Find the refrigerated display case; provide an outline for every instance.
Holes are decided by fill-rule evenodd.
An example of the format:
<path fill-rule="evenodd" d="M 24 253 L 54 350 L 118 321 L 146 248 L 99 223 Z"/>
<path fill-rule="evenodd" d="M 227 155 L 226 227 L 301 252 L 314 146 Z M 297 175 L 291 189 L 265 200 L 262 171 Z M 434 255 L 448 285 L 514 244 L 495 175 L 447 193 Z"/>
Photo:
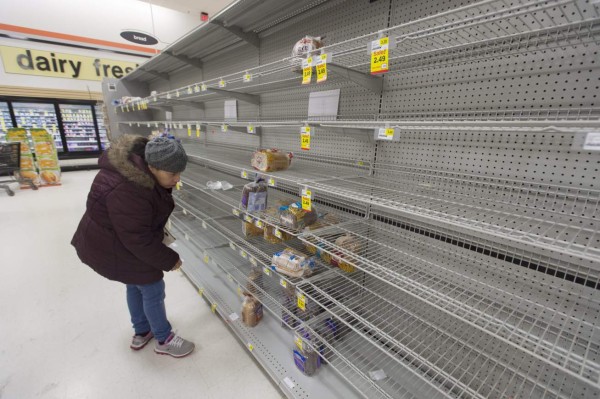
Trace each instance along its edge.
<path fill-rule="evenodd" d="M 103 105 L 96 105 L 94 108 L 96 121 L 98 128 L 98 133 L 102 150 L 107 149 L 109 145 L 109 141 L 106 127 L 104 123 Z"/>
<path fill-rule="evenodd" d="M 10 114 L 10 110 L 7 102 L 0 102 L 0 141 L 4 141 L 5 136 L 7 132 L 7 130 L 13 127 L 12 119 Z"/>
<path fill-rule="evenodd" d="M 98 136 L 91 105 L 67 104 L 59 104 L 64 134 L 67 146 L 69 152 L 94 151 L 99 151 Z"/>
<path fill-rule="evenodd" d="M 15 117 L 16 122 L 18 127 L 24 128 L 28 130 L 34 128 L 44 128 L 53 136 L 57 151 L 60 153 L 64 152 L 63 141 L 62 143 L 61 134 L 54 104 L 50 103 L 34 102 L 19 102 L 15 101 L 11 103 Z"/>

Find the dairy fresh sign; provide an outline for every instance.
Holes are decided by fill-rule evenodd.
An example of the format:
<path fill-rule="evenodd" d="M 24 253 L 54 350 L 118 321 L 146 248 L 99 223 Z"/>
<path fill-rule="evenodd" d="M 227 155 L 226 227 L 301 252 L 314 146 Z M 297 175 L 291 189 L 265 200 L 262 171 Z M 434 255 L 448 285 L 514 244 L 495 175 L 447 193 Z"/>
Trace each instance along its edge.
<path fill-rule="evenodd" d="M 99 81 L 106 77 L 113 78 L 121 78 L 135 69 L 139 64 L 121 61 L 38 50 L 5 46 L 0 46 L 4 69 L 6 73 L 75 79 Z"/>

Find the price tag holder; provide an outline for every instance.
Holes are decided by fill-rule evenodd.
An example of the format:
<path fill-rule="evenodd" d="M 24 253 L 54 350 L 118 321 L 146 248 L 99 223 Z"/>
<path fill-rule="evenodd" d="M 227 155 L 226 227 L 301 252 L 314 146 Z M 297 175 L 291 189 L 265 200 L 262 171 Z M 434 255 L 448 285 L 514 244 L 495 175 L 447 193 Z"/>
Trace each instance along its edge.
<path fill-rule="evenodd" d="M 207 86 L 206 84 L 202 84 L 201 87 L 201 91 L 204 92 L 208 90 Z"/>
<path fill-rule="evenodd" d="M 246 170 L 242 170 L 241 175 L 242 178 L 247 179 L 248 179 L 248 172 Z"/>
<path fill-rule="evenodd" d="M 302 83 L 303 84 L 310 84 L 312 76 L 312 61 L 313 61 L 312 57 L 307 58 L 307 59 L 302 61 L 303 76 Z"/>
<path fill-rule="evenodd" d="M 300 293 L 297 293 L 297 307 L 302 310 L 305 311 L 306 309 L 306 299 L 304 295 Z"/>
<path fill-rule="evenodd" d="M 226 124 L 222 124 L 224 125 L 221 125 L 221 131 L 223 132 L 227 132 L 228 130 L 228 126 Z"/>
<path fill-rule="evenodd" d="M 248 125 L 247 128 L 247 133 L 252 134 L 256 134 L 255 126 L 251 125 Z"/>
<path fill-rule="evenodd" d="M 234 208 L 232 210 L 233 215 L 238 216 L 236 217 L 240 217 L 240 211 L 238 209 Z"/>
<path fill-rule="evenodd" d="M 250 263 L 255 267 L 257 267 L 258 264 L 256 259 L 251 257 L 250 259 Z"/>
<path fill-rule="evenodd" d="M 325 82 L 327 79 L 327 61 L 328 57 L 327 54 L 322 54 L 318 57 L 316 66 L 317 78 L 317 83 Z"/>
<path fill-rule="evenodd" d="M 271 275 L 271 271 L 268 267 L 264 267 L 263 270 L 264 273 L 269 276 Z"/>
<path fill-rule="evenodd" d="M 371 42 L 371 63 L 370 70 L 371 74 L 377 74 L 384 73 L 389 71 L 389 37 L 383 37 L 378 39 Z"/>
<path fill-rule="evenodd" d="M 251 74 L 247 72 L 243 75 L 243 81 L 244 83 L 248 83 L 252 81 L 253 78 Z"/>
<path fill-rule="evenodd" d="M 264 226 L 263 222 L 260 220 L 256 220 L 255 222 L 255 226 L 260 229 L 262 229 Z"/>
<path fill-rule="evenodd" d="M 274 234 L 277 238 L 282 239 L 282 234 L 280 230 L 279 229 L 275 229 Z"/>
<path fill-rule="evenodd" d="M 196 137 L 199 138 L 200 138 L 200 125 L 196 125 Z"/>
<path fill-rule="evenodd" d="M 239 315 L 238 317 L 237 313 L 233 313 L 228 316 L 231 322 L 234 322 L 239 319 Z"/>
<path fill-rule="evenodd" d="M 274 178 L 269 178 L 268 181 L 268 186 L 272 187 L 276 187 L 276 182 Z"/>
<path fill-rule="evenodd" d="M 285 288 L 287 288 L 288 284 L 287 286 L 287 281 L 283 279 L 280 279 L 280 285 Z"/>
<path fill-rule="evenodd" d="M 304 150 L 310 150 L 311 134 L 311 129 L 309 126 L 305 126 L 301 128 L 301 149 Z"/>
<path fill-rule="evenodd" d="M 250 351 L 252 352 L 254 348 L 254 346 L 250 343 L 248 343 L 247 346 L 249 350 Z"/>
<path fill-rule="evenodd" d="M 229 281 L 233 282 L 233 277 L 232 275 L 228 273 L 228 274 L 227 276 Z"/>
<path fill-rule="evenodd" d="M 230 242 L 229 245 L 232 250 L 236 250 L 235 244 L 232 242 Z"/>
<path fill-rule="evenodd" d="M 395 130 L 392 128 L 378 128 L 377 131 L 376 139 L 378 140 L 382 140 L 391 141 L 394 139 Z"/>
<path fill-rule="evenodd" d="M 219 82 L 219 88 L 225 88 L 226 86 L 226 81 L 224 79 L 220 79 Z"/>
<path fill-rule="evenodd" d="M 187 215 L 187 211 L 184 207 L 183 209 L 183 214 L 186 215 Z"/>
<path fill-rule="evenodd" d="M 205 229 L 209 228 L 208 227 L 205 221 L 202 222 L 202 227 Z"/>
<path fill-rule="evenodd" d="M 198 293 L 201 297 L 203 296 L 204 292 L 204 288 L 199 288 Z"/>
<path fill-rule="evenodd" d="M 176 185 L 176 190 L 181 190 L 181 186 L 182 186 L 181 182 L 177 182 Z"/>
<path fill-rule="evenodd" d="M 241 257 L 245 259 L 249 258 L 248 257 L 247 253 L 245 251 L 241 250 L 240 249 L 240 253 L 239 251 Z"/>
<path fill-rule="evenodd" d="M 590 151 L 600 151 L 600 132 L 590 132 L 586 134 L 586 137 L 583 146 L 583 150 Z"/>
<path fill-rule="evenodd" d="M 186 232 L 185 237 L 185 238 L 188 242 L 189 240 L 189 236 Z"/>
<path fill-rule="evenodd" d="M 176 91 L 176 97 L 179 98 L 180 96 L 180 92 L 178 91 Z"/>
<path fill-rule="evenodd" d="M 169 93 L 168 92 L 166 98 L 169 99 L 171 99 L 171 94 Z"/>
<path fill-rule="evenodd" d="M 307 188 L 303 188 L 302 191 L 302 209 L 309 211 L 311 211 L 312 207 L 311 202 L 312 204 L 312 194 L 311 190 Z"/>
<path fill-rule="evenodd" d="M 187 129 L 188 137 L 191 137 L 192 133 L 192 130 L 191 125 L 187 125 Z"/>
<path fill-rule="evenodd" d="M 253 218 L 249 215 L 245 215 L 244 218 L 245 221 L 249 223 L 253 223 Z"/>
<path fill-rule="evenodd" d="M 211 306 L 211 311 L 214 313 L 216 313 L 217 305 L 217 303 L 212 303 Z"/>

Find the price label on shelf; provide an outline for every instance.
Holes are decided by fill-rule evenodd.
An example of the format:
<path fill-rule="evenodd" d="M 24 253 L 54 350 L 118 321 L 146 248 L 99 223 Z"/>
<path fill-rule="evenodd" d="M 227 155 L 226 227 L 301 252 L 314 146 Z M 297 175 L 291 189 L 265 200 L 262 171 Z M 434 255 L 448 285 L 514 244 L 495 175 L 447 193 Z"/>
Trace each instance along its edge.
<path fill-rule="evenodd" d="M 217 303 L 212 303 L 211 306 L 211 311 L 214 313 L 216 313 L 217 305 Z"/>
<path fill-rule="evenodd" d="M 210 259 L 209 255 L 205 254 L 203 259 L 205 264 L 209 264 Z"/>
<path fill-rule="evenodd" d="M 253 218 L 249 215 L 245 215 L 244 218 L 245 221 L 249 223 L 252 223 L 253 222 Z"/>
<path fill-rule="evenodd" d="M 157 97 L 155 96 L 153 96 L 153 101 L 156 102 L 157 101 Z"/>
<path fill-rule="evenodd" d="M 203 296 L 204 292 L 204 288 L 199 288 L 198 293 L 201 297 Z"/>
<path fill-rule="evenodd" d="M 300 293 L 297 293 L 297 307 L 302 310 L 305 311 L 306 309 L 306 299 L 304 295 Z"/>
<path fill-rule="evenodd" d="M 303 350 L 303 341 L 301 337 L 297 335 L 295 337 L 295 343 L 297 347 L 301 350 Z"/>
<path fill-rule="evenodd" d="M 182 186 L 181 182 L 177 182 L 176 185 L 176 190 L 181 190 L 181 186 Z"/>
<path fill-rule="evenodd" d="M 248 255 L 245 251 L 241 250 L 240 251 L 240 256 L 245 259 L 249 258 L 248 257 Z"/>
<path fill-rule="evenodd" d="M 277 238 L 282 239 L 282 234 L 280 230 L 279 229 L 275 229 L 274 234 Z"/>
<path fill-rule="evenodd" d="M 171 94 L 169 93 L 168 92 L 166 98 L 169 99 L 171 99 Z"/>
<path fill-rule="evenodd" d="M 243 291 L 241 287 L 241 286 L 238 285 L 237 288 L 237 292 L 240 297 L 243 296 Z"/>
<path fill-rule="evenodd" d="M 317 83 L 319 83 L 323 82 L 327 80 L 327 54 L 322 54 L 318 57 L 316 66 L 317 78 Z"/>
<path fill-rule="evenodd" d="M 238 217 L 240 216 L 240 211 L 238 209 L 234 208 L 233 207 L 232 212 L 233 214 Z"/>
<path fill-rule="evenodd" d="M 251 134 L 255 134 L 256 133 L 255 131 L 255 127 L 252 125 L 248 125 L 247 128 L 247 133 Z"/>
<path fill-rule="evenodd" d="M 181 122 L 179 125 L 179 129 L 183 129 L 183 125 Z"/>
<path fill-rule="evenodd" d="M 312 207 L 311 203 L 312 201 L 312 194 L 311 190 L 307 188 L 303 188 L 302 191 L 302 209 L 309 211 L 311 211 Z"/>
<path fill-rule="evenodd" d="M 395 132 L 393 128 L 379 128 L 377 132 L 377 139 L 379 140 L 383 140 L 392 141 L 394 137 Z"/>
<path fill-rule="evenodd" d="M 249 178 L 248 177 L 248 172 L 246 170 L 242 170 L 241 173 L 241 177 L 245 179 Z"/>
<path fill-rule="evenodd" d="M 188 242 L 189 240 L 189 236 L 186 232 L 185 237 L 185 238 Z"/>
<path fill-rule="evenodd" d="M 201 91 L 204 92 L 208 90 L 207 86 L 206 84 L 202 84 L 201 87 Z"/>
<path fill-rule="evenodd" d="M 309 126 L 305 126 L 301 128 L 301 149 L 304 150 L 310 150 L 311 134 L 311 129 Z"/>
<path fill-rule="evenodd" d="M 192 133 L 192 130 L 191 125 L 187 125 L 187 129 L 188 137 L 191 137 Z"/>
<path fill-rule="evenodd" d="M 239 319 L 239 315 L 238 317 L 237 313 L 233 313 L 228 316 L 231 322 L 234 322 Z"/>
<path fill-rule="evenodd" d="M 257 267 L 258 264 L 256 259 L 251 257 L 250 259 L 250 263 L 255 267 Z"/>
<path fill-rule="evenodd" d="M 264 228 L 263 227 L 263 222 L 260 220 L 256 220 L 255 222 L 255 226 L 260 229 Z"/>
<path fill-rule="evenodd" d="M 389 37 L 383 37 L 371 42 L 371 65 L 370 70 L 371 74 L 376 74 L 388 72 L 389 68 Z"/>
<path fill-rule="evenodd" d="M 312 61 L 313 61 L 312 57 L 307 58 L 307 59 L 302 61 L 302 65 L 303 75 L 302 84 L 308 84 L 311 82 L 312 74 Z"/>
<path fill-rule="evenodd" d="M 176 97 L 179 98 L 180 96 L 180 92 L 178 91 L 176 91 Z"/>
<path fill-rule="evenodd" d="M 226 124 L 222 124 L 224 125 L 221 125 L 221 131 L 223 132 L 227 132 L 228 130 L 228 126 Z"/>
<path fill-rule="evenodd" d="M 188 87 L 187 90 L 187 94 L 189 95 L 193 94 L 193 92 L 192 87 Z"/>
<path fill-rule="evenodd" d="M 600 132 L 587 132 L 585 140 L 583 146 L 583 150 L 590 151 L 600 151 Z"/>
<path fill-rule="evenodd" d="M 252 352 L 254 348 L 254 346 L 250 343 L 248 343 L 247 346 L 249 350 L 250 351 Z"/>
<path fill-rule="evenodd" d="M 281 280 L 280 278 L 280 285 L 285 288 L 287 288 L 287 281 L 282 278 Z"/>
<path fill-rule="evenodd" d="M 204 221 L 202 221 L 202 227 L 205 229 L 209 228 L 208 227 L 206 222 Z"/>
<path fill-rule="evenodd" d="M 196 85 L 195 85 L 193 89 L 194 93 L 196 93 L 200 92 L 200 86 Z"/>
<path fill-rule="evenodd" d="M 187 211 L 184 207 L 183 209 L 183 214 L 186 215 L 187 215 Z"/>
<path fill-rule="evenodd" d="M 276 187 L 276 183 L 275 179 L 271 177 L 271 178 L 268 179 L 268 186 L 272 187 Z"/>
<path fill-rule="evenodd" d="M 200 125 L 196 125 L 196 137 L 199 138 L 200 136 Z"/>
<path fill-rule="evenodd" d="M 129 104 L 127 104 L 126 107 L 126 112 L 129 112 Z"/>
<path fill-rule="evenodd" d="M 264 273 L 269 276 L 271 275 L 271 269 L 267 268 L 269 267 L 264 267 L 263 270 Z"/>
<path fill-rule="evenodd" d="M 220 79 L 218 84 L 219 86 L 219 88 L 225 88 L 226 86 L 226 81 L 224 79 Z"/>
<path fill-rule="evenodd" d="M 234 243 L 232 242 L 230 242 L 229 245 L 232 250 L 235 250 L 236 248 Z"/>
<path fill-rule="evenodd" d="M 249 73 L 245 73 L 243 76 L 243 81 L 244 83 L 248 83 L 252 81 L 252 75 Z"/>

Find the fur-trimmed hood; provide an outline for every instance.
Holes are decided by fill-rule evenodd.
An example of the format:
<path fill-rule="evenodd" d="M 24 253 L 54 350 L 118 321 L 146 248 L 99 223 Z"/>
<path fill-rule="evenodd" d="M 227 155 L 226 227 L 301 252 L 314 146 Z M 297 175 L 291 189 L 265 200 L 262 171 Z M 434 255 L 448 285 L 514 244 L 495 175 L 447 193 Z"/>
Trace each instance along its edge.
<path fill-rule="evenodd" d="M 102 158 L 99 162 L 101 167 L 111 167 L 122 175 L 128 180 L 145 188 L 151 189 L 155 186 L 155 181 L 148 168 L 147 164 L 141 156 L 134 152 L 142 150 L 148 140 L 145 137 L 132 135 L 123 135 L 111 144 L 110 148 L 106 152 L 104 163 Z"/>

